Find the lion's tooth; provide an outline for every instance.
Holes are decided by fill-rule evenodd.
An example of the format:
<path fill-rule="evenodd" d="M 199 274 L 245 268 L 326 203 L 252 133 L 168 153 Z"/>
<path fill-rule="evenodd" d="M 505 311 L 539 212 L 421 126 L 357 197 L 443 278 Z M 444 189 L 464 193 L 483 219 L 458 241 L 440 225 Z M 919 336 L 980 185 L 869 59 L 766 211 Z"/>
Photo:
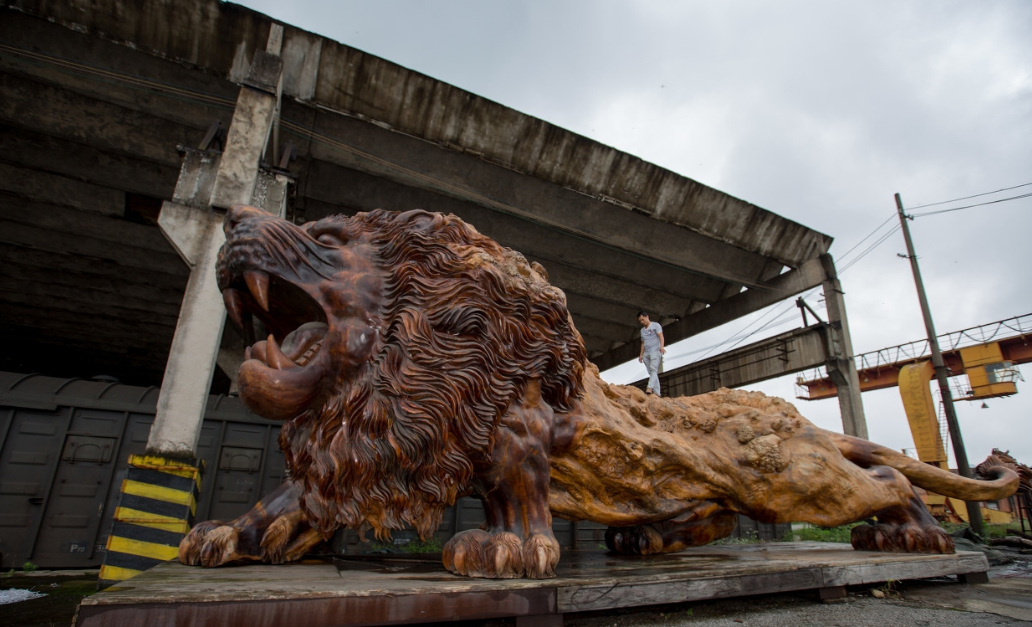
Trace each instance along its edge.
<path fill-rule="evenodd" d="M 269 312 L 268 290 L 269 282 L 269 276 L 266 272 L 259 270 L 249 270 L 244 272 L 243 277 L 252 295 L 263 310 Z"/>
<path fill-rule="evenodd" d="M 222 293 L 226 309 L 229 316 L 238 327 L 243 328 L 242 315 L 242 302 L 240 293 L 236 290 L 232 288 L 226 288 Z"/>
<path fill-rule="evenodd" d="M 283 353 L 272 335 L 270 334 L 267 341 L 267 356 L 266 363 L 272 368 L 280 370 L 294 368 L 298 366 Z"/>

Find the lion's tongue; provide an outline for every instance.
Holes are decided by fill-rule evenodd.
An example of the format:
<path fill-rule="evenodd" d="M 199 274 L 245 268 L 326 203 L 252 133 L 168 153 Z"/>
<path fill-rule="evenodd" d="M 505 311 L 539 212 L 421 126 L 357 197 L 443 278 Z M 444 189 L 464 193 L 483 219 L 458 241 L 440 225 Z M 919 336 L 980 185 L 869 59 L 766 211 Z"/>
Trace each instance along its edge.
<path fill-rule="evenodd" d="M 328 324 L 320 322 L 309 322 L 299 327 L 284 338 L 280 346 L 283 353 L 291 360 L 296 362 L 305 352 L 306 350 L 325 336 L 328 330 Z"/>

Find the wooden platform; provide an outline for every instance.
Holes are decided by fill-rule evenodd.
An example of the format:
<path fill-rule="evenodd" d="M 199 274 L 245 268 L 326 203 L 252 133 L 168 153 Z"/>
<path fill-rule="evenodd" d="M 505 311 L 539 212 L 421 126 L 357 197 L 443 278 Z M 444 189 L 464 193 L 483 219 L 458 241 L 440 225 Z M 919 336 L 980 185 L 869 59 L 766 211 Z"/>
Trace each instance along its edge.
<path fill-rule="evenodd" d="M 820 591 L 822 599 L 845 595 L 844 586 L 960 574 L 960 581 L 984 581 L 989 564 L 982 553 L 964 552 L 949 556 L 860 552 L 842 544 L 814 543 L 702 546 L 678 554 L 644 557 L 617 557 L 601 551 L 564 552 L 555 580 L 477 580 L 451 575 L 432 556 L 365 556 L 279 566 L 255 566 L 202 569 L 169 562 L 82 601 L 75 624 L 84 627 L 204 625 L 240 625 L 248 627 L 400 624 L 517 616 L 518 625 L 561 625 L 563 613 L 812 589 Z"/>

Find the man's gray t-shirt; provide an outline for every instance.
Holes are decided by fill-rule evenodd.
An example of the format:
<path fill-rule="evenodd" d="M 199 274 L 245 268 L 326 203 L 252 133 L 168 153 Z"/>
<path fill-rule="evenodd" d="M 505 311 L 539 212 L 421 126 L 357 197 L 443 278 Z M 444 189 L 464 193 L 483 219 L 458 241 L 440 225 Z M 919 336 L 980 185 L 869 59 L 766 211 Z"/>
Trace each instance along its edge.
<path fill-rule="evenodd" d="M 641 338 L 644 348 L 644 353 L 659 352 L 661 347 L 659 336 L 662 332 L 662 328 L 660 324 L 656 322 L 651 322 L 648 327 L 644 327 L 640 330 Z"/>

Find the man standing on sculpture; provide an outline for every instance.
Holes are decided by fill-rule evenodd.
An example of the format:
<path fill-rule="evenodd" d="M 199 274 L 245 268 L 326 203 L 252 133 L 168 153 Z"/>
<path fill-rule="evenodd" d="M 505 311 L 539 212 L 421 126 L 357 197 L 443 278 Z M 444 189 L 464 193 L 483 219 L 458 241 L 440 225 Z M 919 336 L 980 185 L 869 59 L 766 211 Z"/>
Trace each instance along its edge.
<path fill-rule="evenodd" d="M 660 384 L 658 376 L 662 356 L 665 352 L 665 343 L 661 325 L 657 322 L 651 322 L 648 313 L 640 311 L 637 318 L 642 327 L 641 332 L 641 347 L 638 361 L 644 363 L 649 376 L 646 394 L 654 394 L 660 397 Z"/>

